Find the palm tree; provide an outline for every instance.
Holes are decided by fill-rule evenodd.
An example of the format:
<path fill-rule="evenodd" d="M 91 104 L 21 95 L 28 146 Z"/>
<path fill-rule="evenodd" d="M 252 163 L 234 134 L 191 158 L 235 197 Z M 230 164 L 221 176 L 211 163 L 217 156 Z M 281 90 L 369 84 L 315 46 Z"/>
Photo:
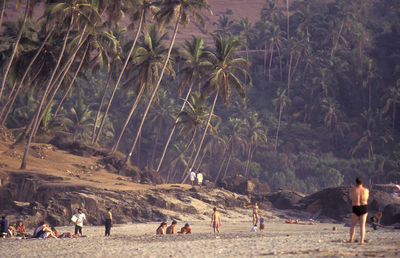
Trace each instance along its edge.
<path fill-rule="evenodd" d="M 191 93 L 195 82 L 196 82 L 200 85 L 202 75 L 206 74 L 205 73 L 206 64 L 205 60 L 206 56 L 205 50 L 204 43 L 203 39 L 193 36 L 192 41 L 190 42 L 186 41 L 183 51 L 186 57 L 183 62 L 184 62 L 184 67 L 182 71 L 183 77 L 180 84 L 179 91 L 181 94 L 186 86 L 189 85 L 189 88 L 180 110 L 179 113 L 182 113 L 185 108 L 186 104 Z M 157 173 L 159 171 L 165 156 L 166 152 L 175 130 L 180 116 L 177 116 L 166 143 L 161 157 L 158 165 L 156 169 Z"/>
<path fill-rule="evenodd" d="M 167 37 L 166 33 L 159 35 L 158 29 L 154 23 L 147 32 L 143 36 L 143 41 L 135 51 L 133 58 L 133 66 L 128 69 L 129 74 L 134 74 L 126 83 L 127 87 L 133 87 L 136 93 L 136 97 L 133 103 L 127 118 L 122 128 L 118 138 L 112 149 L 113 153 L 117 150 L 126 128 L 131 120 L 132 116 L 138 105 L 144 93 L 149 91 L 153 85 L 153 82 L 159 79 L 158 71 L 162 68 L 167 50 L 162 41 Z M 171 59 L 168 66 L 166 69 L 166 74 L 175 77 L 175 72 L 173 68 L 173 62 Z"/>
<path fill-rule="evenodd" d="M 190 167 L 191 171 L 195 164 L 199 154 L 210 124 L 210 122 L 219 94 L 221 94 L 223 103 L 229 105 L 231 97 L 232 88 L 236 91 L 241 98 L 245 101 L 245 85 L 238 76 L 239 74 L 248 80 L 250 85 L 252 84 L 251 77 L 245 68 L 249 66 L 249 64 L 247 60 L 243 58 L 237 58 L 236 55 L 241 46 L 241 42 L 235 37 L 224 38 L 220 35 L 214 35 L 214 38 L 216 46 L 215 52 L 208 50 L 210 70 L 206 84 L 202 92 L 207 96 L 208 96 L 215 91 L 215 96 L 213 102 L 203 134 L 199 144 L 199 147 Z M 186 179 L 186 176 L 183 181 L 183 183 Z"/>
<path fill-rule="evenodd" d="M 258 113 L 251 113 L 247 119 L 242 123 L 240 131 L 246 138 L 247 152 L 248 157 L 247 158 L 247 163 L 245 172 L 245 176 L 248 177 L 250 173 L 250 167 L 251 163 L 254 153 L 260 144 L 265 144 L 267 141 L 267 135 L 266 130 L 263 125 L 258 119 Z"/>
<path fill-rule="evenodd" d="M 278 124 L 275 139 L 275 150 L 277 149 L 278 143 L 279 132 L 281 123 L 282 114 L 284 109 L 288 103 L 289 99 L 286 95 L 287 89 L 281 90 L 282 89 L 278 89 L 278 97 L 274 99 L 273 98 L 273 103 L 276 109 L 279 109 L 279 113 Z"/>
<path fill-rule="evenodd" d="M 225 37 L 228 36 L 232 35 L 232 30 L 234 26 L 234 22 L 224 15 L 220 16 L 219 15 L 218 21 L 213 23 L 213 27 L 214 25 L 216 28 L 216 29 L 213 33 L 220 34 Z"/>
<path fill-rule="evenodd" d="M 5 12 L 6 8 L 6 5 L 7 1 L 5 0 L 3 0 L 2 7 L 0 15 L 0 28 L 1 28 Z"/>
<path fill-rule="evenodd" d="M 396 118 L 396 105 L 399 104 L 400 104 L 400 80 L 397 82 L 399 82 L 397 87 L 391 87 L 386 90 L 387 91 L 385 95 L 386 101 L 385 105 L 383 109 L 383 113 L 386 114 L 391 110 L 392 114 L 392 131 L 394 130 Z"/>
<path fill-rule="evenodd" d="M 157 92 L 160 85 L 165 71 L 168 65 L 173 46 L 174 46 L 175 40 L 180 24 L 187 25 L 189 17 L 188 11 L 197 19 L 199 20 L 200 24 L 204 26 L 204 21 L 202 17 L 198 11 L 202 9 L 210 10 L 209 9 L 207 4 L 207 0 L 166 0 L 161 2 L 161 7 L 160 11 L 156 14 L 157 18 L 161 21 L 161 29 L 175 17 L 176 17 L 176 21 L 174 31 L 170 44 L 167 55 L 164 61 L 163 67 L 160 74 L 159 78 L 151 94 L 135 138 L 133 142 L 129 152 L 124 161 L 125 164 L 127 164 L 135 148 L 141 133 L 142 128 L 148 112 Z"/>
<path fill-rule="evenodd" d="M 131 56 L 135 47 L 140 34 L 144 23 L 146 19 L 146 15 L 148 11 L 155 11 L 155 6 L 151 0 L 131 0 L 127 2 L 130 9 L 131 7 L 134 11 L 131 18 L 132 21 L 135 22 L 137 21 L 137 25 L 136 34 L 133 41 L 131 46 L 127 55 L 123 66 L 116 82 L 113 89 L 111 96 L 109 100 L 101 122 L 97 133 L 94 139 L 93 143 L 97 142 L 102 130 L 104 123 L 109 111 L 109 109 L 114 98 L 117 89 L 122 78 L 129 61 L 131 60 Z"/>

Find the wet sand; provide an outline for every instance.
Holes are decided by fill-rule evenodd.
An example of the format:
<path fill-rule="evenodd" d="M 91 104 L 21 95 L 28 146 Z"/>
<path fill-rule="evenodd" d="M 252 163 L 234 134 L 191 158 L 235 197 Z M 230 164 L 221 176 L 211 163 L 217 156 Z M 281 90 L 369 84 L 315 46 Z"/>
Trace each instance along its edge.
<path fill-rule="evenodd" d="M 111 229 L 111 237 L 104 237 L 104 227 L 98 226 L 84 226 L 83 233 L 88 237 L 75 239 L 0 239 L 1 257 L 119 257 L 242 257 L 279 256 L 283 257 L 292 256 L 300 257 L 321 256 L 378 256 L 395 257 L 400 255 L 400 230 L 387 229 L 373 230 L 368 228 L 365 245 L 347 243 L 349 228 L 342 225 L 325 223 L 314 225 L 297 225 L 285 224 L 281 221 L 266 222 L 264 232 L 250 233 L 251 222 L 235 220 L 227 222 L 222 221 L 221 234 L 213 234 L 209 221 L 198 220 L 189 222 L 193 230 L 193 235 L 155 235 L 155 231 L 159 223 L 148 223 L 117 225 Z M 59 232 L 73 232 L 73 226 L 57 228 Z M 178 228 L 182 227 L 186 222 L 178 222 Z M 355 240 L 358 240 L 358 227 Z M 338 228 L 333 231 L 333 227 Z"/>

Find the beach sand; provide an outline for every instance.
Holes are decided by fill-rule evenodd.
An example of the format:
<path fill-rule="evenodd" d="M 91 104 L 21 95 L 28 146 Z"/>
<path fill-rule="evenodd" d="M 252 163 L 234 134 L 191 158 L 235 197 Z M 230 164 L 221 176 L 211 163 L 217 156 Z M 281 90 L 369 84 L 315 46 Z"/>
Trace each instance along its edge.
<path fill-rule="evenodd" d="M 296 225 L 286 224 L 281 220 L 266 221 L 264 232 L 250 233 L 251 221 L 236 220 L 222 221 L 221 234 L 214 234 L 208 220 L 189 221 L 193 231 L 193 235 L 155 235 L 155 231 L 159 223 L 146 223 L 117 225 L 111 229 L 111 237 L 104 237 L 104 226 L 85 226 L 82 231 L 87 237 L 75 239 L 0 239 L 1 257 L 139 257 L 227 257 L 294 256 L 298 257 L 323 256 L 378 256 L 395 257 L 400 255 L 400 230 L 388 229 L 373 230 L 369 228 L 366 235 L 366 244 L 361 246 L 357 243 L 347 244 L 349 228 L 339 224 L 322 223 L 315 225 Z M 56 228 L 59 232 L 73 232 L 74 226 Z M 185 221 L 178 221 L 178 229 L 184 225 Z M 355 238 L 358 239 L 358 227 Z M 335 226 L 337 231 L 332 231 Z"/>

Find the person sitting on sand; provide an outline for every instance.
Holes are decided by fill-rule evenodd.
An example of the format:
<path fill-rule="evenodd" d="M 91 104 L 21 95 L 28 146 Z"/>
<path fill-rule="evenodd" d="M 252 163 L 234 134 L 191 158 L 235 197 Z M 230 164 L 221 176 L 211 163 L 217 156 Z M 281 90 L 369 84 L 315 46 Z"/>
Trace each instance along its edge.
<path fill-rule="evenodd" d="M 216 207 L 214 207 L 213 210 L 213 212 L 211 220 L 211 226 L 213 227 L 214 231 L 214 233 L 217 232 L 219 233 L 220 232 L 219 229 L 221 225 L 221 218 L 219 212 L 218 213 Z"/>
<path fill-rule="evenodd" d="M 260 227 L 260 231 L 263 231 L 264 229 L 264 219 L 262 214 L 259 215 L 260 219 L 259 217 Z"/>
<path fill-rule="evenodd" d="M 253 224 L 255 225 L 251 228 L 251 232 L 257 232 L 257 224 Z"/>
<path fill-rule="evenodd" d="M 17 236 L 22 237 L 26 237 L 27 235 L 24 223 L 22 222 L 24 221 L 18 221 L 17 225 L 15 226 L 17 226 L 16 231 Z"/>
<path fill-rule="evenodd" d="M 166 234 L 174 234 L 176 233 L 175 230 L 177 223 L 175 220 L 173 221 L 172 221 L 171 225 L 167 227 L 166 232 Z"/>
<path fill-rule="evenodd" d="M 364 244 L 365 232 L 365 225 L 368 213 L 368 209 L 367 205 L 369 197 L 369 190 L 363 187 L 363 179 L 359 176 L 356 180 L 356 186 L 351 189 L 349 195 L 352 202 L 352 213 L 350 233 L 350 237 L 349 242 L 352 243 L 354 239 L 355 231 L 355 226 L 359 221 L 360 227 L 360 244 Z"/>
<path fill-rule="evenodd" d="M 3 214 L 1 215 L 0 226 L 0 237 L 1 237 L 5 238 L 8 234 L 9 224 L 5 214 Z"/>
<path fill-rule="evenodd" d="M 167 226 L 167 223 L 166 222 L 162 222 L 158 228 L 157 227 L 156 233 L 157 235 L 161 235 L 165 234 L 165 230 Z"/>
<path fill-rule="evenodd" d="M 258 215 L 259 209 L 258 204 L 256 201 L 254 205 L 248 205 L 244 207 L 247 208 L 252 208 L 253 210 L 252 219 L 253 217 L 253 225 L 256 224 L 257 224 L 258 220 Z"/>
<path fill-rule="evenodd" d="M 286 220 L 285 223 L 288 224 L 292 224 L 307 225 L 315 225 L 315 223 L 311 221 L 302 221 L 290 219 L 288 220 Z"/>
<path fill-rule="evenodd" d="M 184 227 L 182 227 L 180 232 L 177 233 L 184 234 L 192 234 L 192 229 L 191 229 L 189 224 L 187 222 Z"/>

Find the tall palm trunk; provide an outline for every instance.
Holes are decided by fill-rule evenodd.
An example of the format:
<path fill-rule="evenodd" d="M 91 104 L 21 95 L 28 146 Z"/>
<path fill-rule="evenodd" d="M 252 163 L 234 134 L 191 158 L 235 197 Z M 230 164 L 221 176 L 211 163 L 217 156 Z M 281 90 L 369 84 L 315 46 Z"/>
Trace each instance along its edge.
<path fill-rule="evenodd" d="M 144 17 L 145 10 L 143 9 L 141 12 L 140 20 L 138 26 L 134 41 L 133 42 L 127 56 L 124 64 L 117 80 L 114 86 L 114 88 L 111 96 L 109 100 L 104 114 L 101 121 L 98 131 L 94 140 L 92 143 L 97 143 L 98 139 L 101 134 L 103 126 L 104 126 L 105 120 L 107 116 L 112 102 L 119 84 L 121 80 L 126 68 L 132 54 L 135 47 L 143 25 Z"/>
<path fill-rule="evenodd" d="M 291 75 L 292 63 L 293 57 L 293 53 L 291 50 L 290 54 L 288 68 L 288 73 L 287 84 L 287 88 L 288 98 L 289 96 L 290 89 L 291 83 Z"/>
<path fill-rule="evenodd" d="M 87 43 L 86 47 L 83 54 L 81 58 L 81 60 L 78 66 L 70 83 L 67 89 L 59 103 L 54 114 L 54 117 L 56 117 L 61 107 L 68 95 L 73 86 L 78 74 L 80 74 L 79 73 L 84 62 L 88 51 L 89 43 Z"/>
<path fill-rule="evenodd" d="M 289 6 L 289 0 L 286 0 L 286 4 L 287 18 L 287 36 L 288 40 L 290 38 L 289 34 L 290 30 L 289 32 L 290 23 L 290 19 Z"/>
<path fill-rule="evenodd" d="M 112 153 L 114 153 L 116 151 L 117 151 L 119 145 L 125 131 L 130 121 L 132 116 L 138 105 L 143 95 L 145 87 L 146 86 L 142 85 L 141 84 L 139 92 L 132 106 L 129 114 L 126 120 L 125 121 L 124 125 L 122 128 L 117 141 L 114 145 L 112 149 Z"/>
<path fill-rule="evenodd" d="M 222 169 L 224 165 L 226 160 L 227 160 L 228 156 L 224 156 L 224 157 L 219 168 L 217 173 L 215 177 L 214 183 L 216 183 L 222 171 Z"/>
<path fill-rule="evenodd" d="M 280 108 L 278 121 L 278 125 L 275 139 L 275 150 L 277 150 L 278 141 L 279 133 L 280 128 L 281 120 L 283 109 L 281 106 Z"/>
<path fill-rule="evenodd" d="M 200 171 L 200 168 L 204 159 L 205 155 L 207 154 L 207 150 L 203 150 L 203 153 L 201 157 L 198 165 L 196 170 L 194 171 Z"/>
<path fill-rule="evenodd" d="M 14 95 L 9 105 L 4 117 L 1 121 L 1 125 L 5 125 L 7 119 L 9 114 L 10 113 L 15 102 L 16 98 L 21 90 L 26 77 L 31 69 L 37 58 L 43 49 L 49 38 L 54 30 L 54 25 L 53 27 L 49 32 L 46 37 L 43 41 L 40 47 L 37 51 L 34 56 L 31 60 L 21 79 Z M 3 114 L 7 105 L 5 105 L 2 110 L 0 115 L 0 119 Z"/>
<path fill-rule="evenodd" d="M 3 0 L 3 4 L 2 9 L 0 15 L 0 27 L 1 29 L 3 19 L 4 17 L 4 15 L 6 7 L 6 2 L 8 1 L 4 0 Z"/>
<path fill-rule="evenodd" d="M 230 152 L 228 160 L 226 166 L 223 177 L 224 178 L 226 177 L 227 173 L 230 163 L 231 159 L 233 155 L 231 154 L 233 154 L 233 150 L 230 151 L 232 152 Z"/>
<path fill-rule="evenodd" d="M 151 170 L 153 170 L 155 155 L 157 148 L 157 146 L 159 138 L 161 131 L 161 121 L 160 119 L 158 126 L 158 128 L 155 141 L 154 140 L 154 145 L 151 158 L 150 166 Z"/>
<path fill-rule="evenodd" d="M 273 57 L 273 51 L 274 43 L 272 42 L 270 46 L 270 58 L 269 62 L 268 75 L 268 79 L 270 83 L 271 80 L 271 69 Z"/>
<path fill-rule="evenodd" d="M 179 117 L 177 115 L 177 117 L 172 128 L 167 141 L 164 147 L 164 149 L 158 165 L 156 169 L 156 172 L 159 172 L 161 166 L 166 154 L 168 147 L 173 135 L 176 128 Z M 185 107 L 191 92 L 193 87 L 193 83 L 192 82 L 187 93 L 184 101 L 178 114 L 182 112 L 183 111 Z"/>
<path fill-rule="evenodd" d="M 33 138 L 36 134 L 40 123 L 44 116 L 46 112 L 45 112 L 52 104 L 54 98 L 56 94 L 61 86 L 73 63 L 79 50 L 80 49 L 87 38 L 83 39 L 85 35 L 86 30 L 86 26 L 85 26 L 81 33 L 77 46 L 74 50 L 73 54 L 72 55 L 67 62 L 67 63 L 60 72 L 59 74 L 63 73 L 62 74 L 61 78 L 57 81 L 58 80 L 54 80 L 52 84 L 48 93 L 49 95 L 51 90 L 53 92 L 52 93 L 39 117 L 39 121 L 34 129 Z"/>
<path fill-rule="evenodd" d="M 17 84 L 17 79 L 15 79 L 15 80 L 12 87 L 6 102 L 0 112 L 0 121 L 1 125 L 5 125 L 3 124 L 1 119 L 4 113 L 12 99 L 13 93 L 15 96 L 14 92 Z"/>
<path fill-rule="evenodd" d="M 38 108 L 34 116 L 32 128 L 31 132 L 30 132 L 28 140 L 26 144 L 24 153 L 21 164 L 21 169 L 26 169 L 26 167 L 27 159 L 30 147 L 32 141 L 34 130 L 37 126 L 42 107 L 45 101 L 46 96 L 51 86 L 52 82 L 53 79 L 61 62 L 62 57 L 63 57 L 66 46 L 70 32 L 72 28 L 74 17 L 72 16 L 66 35 L 64 41 L 56 66 L 55 66 L 50 78 L 48 82 L 44 93 Z"/>
<path fill-rule="evenodd" d="M 267 41 L 265 41 L 264 48 L 264 54 L 263 69 L 263 74 L 265 77 L 266 73 L 266 69 L 267 55 L 268 51 L 267 53 Z"/>
<path fill-rule="evenodd" d="M 136 136 L 128 154 L 125 159 L 124 162 L 125 166 L 127 164 L 135 148 L 140 135 L 145 120 L 147 116 L 148 112 L 157 92 L 163 78 L 164 73 L 169 61 L 173 46 L 174 45 L 177 33 L 178 32 L 180 19 L 181 19 L 182 11 L 180 11 L 178 16 L 176 20 L 176 23 L 173 36 L 171 40 L 167 55 L 162 68 L 161 73 L 157 82 L 157 83 L 152 92 L 148 103 L 137 132 Z"/>
<path fill-rule="evenodd" d="M 98 122 L 102 107 L 104 103 L 110 83 L 112 72 L 114 70 L 115 60 L 112 64 L 111 70 L 108 73 L 106 81 L 106 84 L 104 88 L 104 92 L 99 106 L 97 111 L 95 121 L 93 126 L 92 139 L 92 143 L 94 143 L 95 137 L 96 136 L 97 122 Z"/>
<path fill-rule="evenodd" d="M 12 53 L 12 54 L 9 60 L 5 71 L 0 89 L 0 102 L 2 97 L 2 96 L 10 69 L 15 56 L 21 39 L 26 21 L 28 16 L 28 11 L 30 7 L 30 0 L 27 0 L 25 9 L 23 21 L 16 40 Z"/>
<path fill-rule="evenodd" d="M 248 176 L 248 171 L 250 162 L 251 150 L 251 146 L 249 146 L 248 152 L 248 156 L 246 164 L 245 175 L 246 179 Z"/>
<path fill-rule="evenodd" d="M 211 110 L 210 110 L 206 125 L 200 143 L 198 147 L 198 149 L 191 166 L 190 167 L 189 171 L 192 170 L 195 164 L 201 149 L 206 135 L 208 130 L 208 129 L 213 113 L 219 93 L 219 87 L 216 92 Z M 182 181 L 181 183 L 183 184 L 186 180 L 188 178 L 189 174 L 187 173 L 185 177 Z"/>

